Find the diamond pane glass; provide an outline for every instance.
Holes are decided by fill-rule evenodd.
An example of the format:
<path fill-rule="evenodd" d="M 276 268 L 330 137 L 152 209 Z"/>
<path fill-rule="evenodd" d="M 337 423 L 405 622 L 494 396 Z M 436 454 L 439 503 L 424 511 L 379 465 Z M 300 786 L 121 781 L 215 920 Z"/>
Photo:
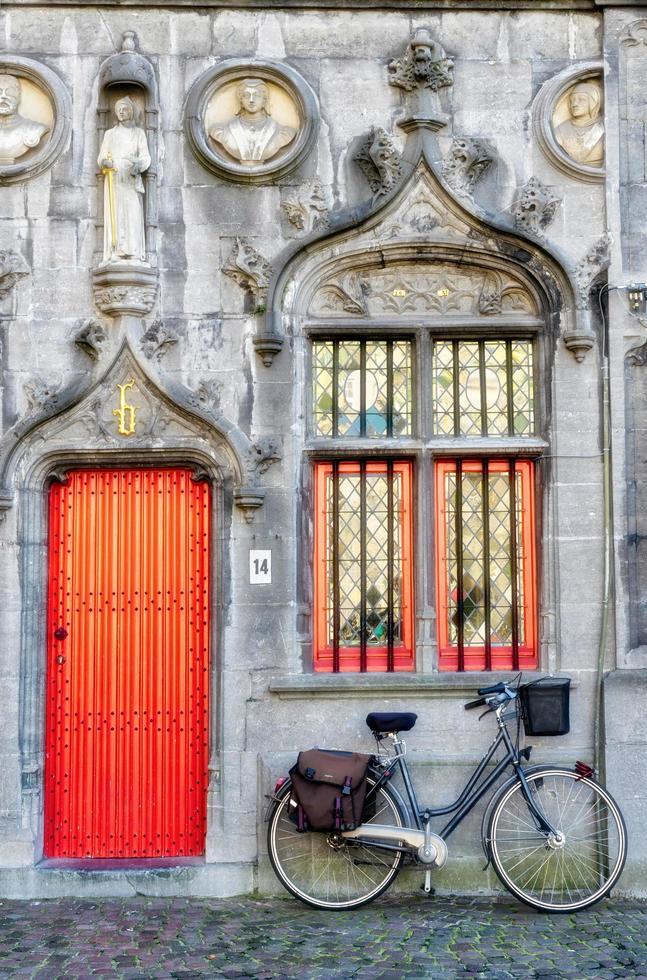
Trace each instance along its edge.
<path fill-rule="evenodd" d="M 339 607 L 339 643 L 345 647 L 359 647 L 361 643 L 363 613 L 365 617 L 364 635 L 367 647 L 387 645 L 389 618 L 389 566 L 392 570 L 392 598 L 393 640 L 396 645 L 402 641 L 402 557 L 400 516 L 402 501 L 401 476 L 396 471 L 392 478 L 393 519 L 389 527 L 389 478 L 385 473 L 339 474 L 337 478 L 338 494 L 338 537 L 334 538 L 334 475 L 328 475 L 326 483 L 327 545 L 326 549 L 327 613 L 327 643 L 332 646 L 334 641 L 335 557 L 334 552 L 337 547 L 337 592 Z M 362 495 L 366 514 L 364 529 L 361 522 Z M 393 557 L 389 563 L 389 549 Z"/>
<path fill-rule="evenodd" d="M 367 437 L 374 438 L 412 434 L 412 351 L 410 341 L 349 340 L 331 341 L 316 341 L 313 345 L 313 410 L 315 434 L 319 436 L 347 438 Z"/>
<path fill-rule="evenodd" d="M 534 429 L 533 349 L 531 341 L 513 340 L 447 341 L 439 340 L 434 342 L 432 367 L 433 435 L 480 436 L 533 435 Z M 455 412 L 456 400 L 459 412 Z"/>

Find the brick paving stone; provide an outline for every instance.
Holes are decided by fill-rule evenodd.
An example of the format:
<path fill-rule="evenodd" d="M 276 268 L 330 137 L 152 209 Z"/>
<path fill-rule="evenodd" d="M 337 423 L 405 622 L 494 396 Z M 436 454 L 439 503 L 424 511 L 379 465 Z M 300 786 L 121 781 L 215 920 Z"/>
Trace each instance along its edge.
<path fill-rule="evenodd" d="M 607 901 L 580 915 L 550 916 L 537 914 L 510 901 L 438 898 L 384 898 L 368 907 L 349 913 L 326 913 L 306 908 L 295 901 L 276 899 L 243 899 L 217 900 L 145 898 L 101 900 L 0 901 L 0 980 L 60 980 L 198 980 L 203 977 L 233 980 L 471 980 L 630 980 L 647 979 L 647 905 L 637 901 Z"/>

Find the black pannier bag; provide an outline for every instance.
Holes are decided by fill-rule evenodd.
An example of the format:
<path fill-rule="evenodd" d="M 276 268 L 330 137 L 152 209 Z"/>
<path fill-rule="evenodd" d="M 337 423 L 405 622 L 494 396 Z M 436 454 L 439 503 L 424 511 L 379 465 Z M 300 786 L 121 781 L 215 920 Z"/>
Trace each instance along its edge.
<path fill-rule="evenodd" d="M 289 773 L 292 785 L 292 797 L 297 805 L 294 818 L 299 831 L 337 831 L 353 829 L 361 823 L 367 788 L 367 770 L 372 757 L 361 753 L 314 749 L 300 752 L 296 763 Z"/>
<path fill-rule="evenodd" d="M 554 736 L 567 734 L 570 729 L 569 700 L 571 678 L 545 677 L 520 686 L 519 691 L 523 724 L 526 736 Z"/>

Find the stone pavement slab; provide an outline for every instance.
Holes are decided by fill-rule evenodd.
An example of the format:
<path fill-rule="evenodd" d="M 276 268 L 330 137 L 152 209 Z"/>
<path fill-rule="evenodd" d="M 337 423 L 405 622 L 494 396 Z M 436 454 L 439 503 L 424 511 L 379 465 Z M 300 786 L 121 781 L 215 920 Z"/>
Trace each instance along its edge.
<path fill-rule="evenodd" d="M 166 899 L 141 897 L 125 899 L 70 899 L 0 902 L 0 978 L 101 978 L 190 980 L 201 977 L 265 980 L 352 978 L 359 980 L 400 980 L 404 978 L 508 980 L 515 977 L 537 980 L 611 980 L 615 978 L 647 979 L 647 904 L 636 901 L 605 901 L 591 910 L 574 915 L 546 916 L 508 900 L 386 896 L 357 912 L 325 912 L 312 910 L 291 899 Z"/>

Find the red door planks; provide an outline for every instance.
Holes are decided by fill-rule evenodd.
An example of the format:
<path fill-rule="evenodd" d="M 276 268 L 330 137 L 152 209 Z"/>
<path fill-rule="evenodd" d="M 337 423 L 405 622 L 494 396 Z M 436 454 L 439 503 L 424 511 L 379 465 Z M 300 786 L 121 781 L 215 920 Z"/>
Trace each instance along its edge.
<path fill-rule="evenodd" d="M 49 606 L 48 611 L 44 855 L 53 858 L 147 858 L 202 855 L 205 844 L 209 725 L 210 557 L 209 553 L 210 489 L 207 483 L 194 481 L 189 469 L 104 469 L 71 471 L 65 483 L 53 485 L 50 492 Z"/>

